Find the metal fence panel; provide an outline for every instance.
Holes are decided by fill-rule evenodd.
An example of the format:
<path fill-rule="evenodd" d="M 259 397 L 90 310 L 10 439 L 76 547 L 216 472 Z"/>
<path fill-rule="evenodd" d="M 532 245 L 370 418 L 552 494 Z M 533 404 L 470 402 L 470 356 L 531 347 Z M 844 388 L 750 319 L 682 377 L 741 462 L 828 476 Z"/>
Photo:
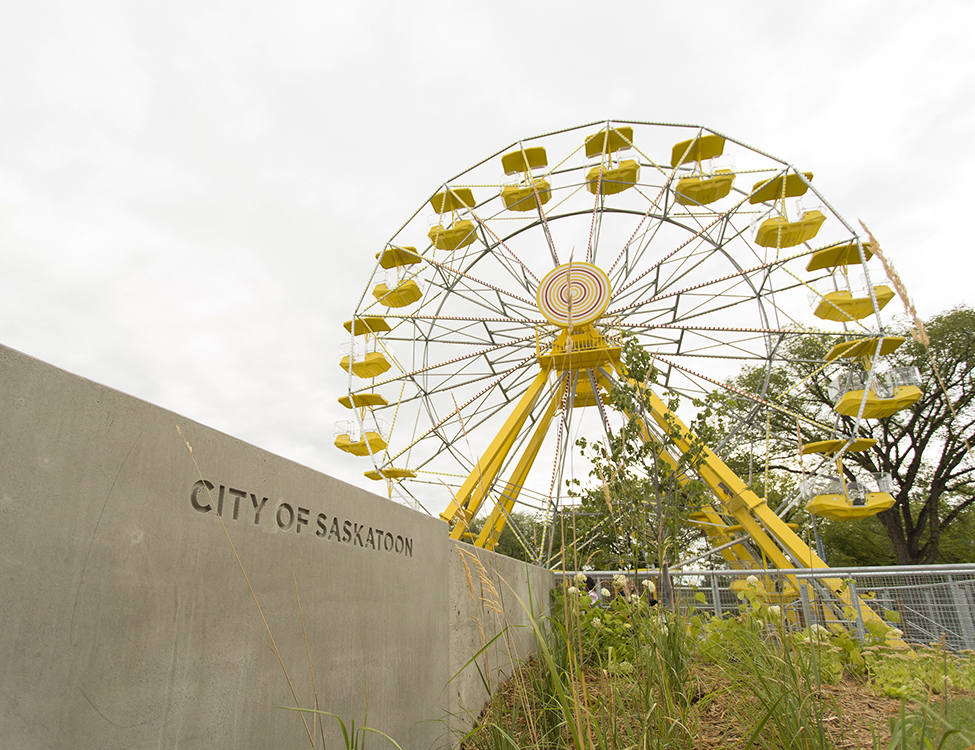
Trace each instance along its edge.
<path fill-rule="evenodd" d="M 845 568 L 778 570 L 676 570 L 669 573 L 674 602 L 669 601 L 660 570 L 620 571 L 582 571 L 597 580 L 597 585 L 612 590 L 612 576 L 622 574 L 640 590 L 642 580 L 654 581 L 657 599 L 668 606 L 720 616 L 736 615 L 743 606 L 739 596 L 749 575 L 759 578 L 760 599 L 765 603 L 780 605 L 788 623 L 795 627 L 807 627 L 815 623 L 827 627 L 839 625 L 852 629 L 861 640 L 867 637 L 869 628 L 864 623 L 878 618 L 902 631 L 905 642 L 924 645 L 942 641 L 952 650 L 975 649 L 975 565 L 938 565 L 865 568 Z M 841 579 L 847 594 L 841 602 L 823 581 Z M 570 578 L 574 571 L 560 574 Z"/>

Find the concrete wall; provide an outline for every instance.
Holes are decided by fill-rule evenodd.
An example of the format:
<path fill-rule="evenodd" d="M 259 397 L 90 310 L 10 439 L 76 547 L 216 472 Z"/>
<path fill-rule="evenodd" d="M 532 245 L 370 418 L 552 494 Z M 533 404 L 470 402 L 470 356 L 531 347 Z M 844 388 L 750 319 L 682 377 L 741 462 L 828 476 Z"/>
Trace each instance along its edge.
<path fill-rule="evenodd" d="M 368 692 L 368 724 L 389 733 L 406 749 L 442 746 L 448 733 L 441 717 L 453 706 L 477 704 L 466 673 L 445 688 L 451 675 L 470 658 L 476 639 L 457 640 L 453 621 L 471 615 L 460 605 L 467 591 L 452 592 L 461 552 L 447 538 L 443 522 L 350 486 L 144 402 L 72 375 L 0 346 L 0 747 L 199 748 L 310 747 L 299 713 L 274 707 L 296 705 L 284 669 L 302 707 L 319 706 L 361 724 Z M 479 551 L 489 575 L 526 579 L 524 567 Z M 328 719 L 326 737 L 337 743 L 338 724 Z M 550 576 L 535 572 L 541 589 Z M 193 447 L 192 458 L 176 426 Z"/>
<path fill-rule="evenodd" d="M 511 675 L 515 664 L 533 654 L 535 646 L 535 632 L 531 621 L 539 622 L 549 608 L 550 594 L 554 581 L 552 572 L 465 544 L 455 544 L 449 563 L 451 681 L 449 685 L 449 710 L 455 727 L 471 726 L 489 697 L 485 682 L 493 689 Z M 470 663 L 473 656 L 480 653 L 474 665 Z"/>

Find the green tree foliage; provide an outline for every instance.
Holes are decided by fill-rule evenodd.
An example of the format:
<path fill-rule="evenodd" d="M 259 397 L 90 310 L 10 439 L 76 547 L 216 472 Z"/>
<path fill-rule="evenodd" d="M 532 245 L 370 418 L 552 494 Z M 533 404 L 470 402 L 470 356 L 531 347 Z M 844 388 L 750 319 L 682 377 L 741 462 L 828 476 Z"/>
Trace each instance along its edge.
<path fill-rule="evenodd" d="M 517 511 L 513 511 L 509 522 L 505 525 L 494 549 L 498 553 L 522 561 L 529 561 L 529 555 L 519 538 L 520 534 L 528 543 L 530 549 L 537 549 L 542 531 L 542 524 L 532 515 Z M 478 516 L 470 522 L 470 532 L 475 539 L 482 529 L 486 516 Z"/>
<path fill-rule="evenodd" d="M 947 394 L 938 386 L 926 348 L 912 340 L 908 329 L 887 332 L 909 338 L 905 344 L 886 358 L 885 366 L 916 366 L 922 374 L 922 398 L 911 408 L 884 419 L 861 422 L 860 436 L 877 439 L 877 445 L 866 452 L 846 454 L 845 464 L 872 473 L 889 473 L 895 484 L 895 506 L 868 521 L 825 524 L 824 536 L 833 552 L 832 565 L 849 559 L 858 563 L 923 564 L 949 559 L 973 561 L 972 550 L 953 529 L 970 528 L 975 518 L 975 465 L 967 453 L 964 438 L 975 442 L 975 310 L 962 306 L 933 317 L 926 323 L 931 353 L 943 378 Z M 744 476 L 751 472 L 795 486 L 812 466 L 812 457 L 798 458 L 798 444 L 827 439 L 834 423 L 842 434 L 852 434 L 856 420 L 835 414 L 821 367 L 823 356 L 836 341 L 834 337 L 801 337 L 785 345 L 786 363 L 767 373 L 757 369 L 744 371 L 731 381 L 729 391 L 713 394 L 695 428 L 716 445 L 724 441 L 729 464 Z M 755 393 L 765 377 L 777 409 L 755 408 L 733 388 Z M 752 408 L 750 422 L 736 423 L 733 417 Z M 877 528 L 886 536 L 886 549 Z M 949 398 L 957 416 L 952 416 Z"/>

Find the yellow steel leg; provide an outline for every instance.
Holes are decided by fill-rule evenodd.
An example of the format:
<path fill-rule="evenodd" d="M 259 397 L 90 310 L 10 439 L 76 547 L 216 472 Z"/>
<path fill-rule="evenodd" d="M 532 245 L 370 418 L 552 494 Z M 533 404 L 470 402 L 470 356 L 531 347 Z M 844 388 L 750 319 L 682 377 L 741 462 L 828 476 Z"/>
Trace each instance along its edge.
<path fill-rule="evenodd" d="M 691 453 L 699 456 L 694 467 L 696 471 L 728 513 L 734 516 L 774 567 L 781 569 L 796 568 L 828 568 L 827 564 L 813 552 L 791 528 L 729 468 L 708 448 L 702 445 L 678 417 L 649 389 L 644 389 L 652 418 L 669 436 L 683 454 Z M 842 605 L 855 605 L 865 622 L 882 620 L 871 608 L 861 601 L 854 602 L 847 587 L 841 579 L 820 579 Z M 798 588 L 798 581 L 791 580 L 792 585 Z M 782 551 L 790 553 L 794 563 Z"/>
<path fill-rule="evenodd" d="M 553 418 L 561 401 L 554 396 L 538 424 L 530 441 L 511 476 L 501 500 L 496 504 L 475 543 L 477 547 L 493 550 L 497 543 L 507 519 L 507 515 L 511 512 L 541 447 Z"/>
<path fill-rule="evenodd" d="M 538 374 L 470 474 L 441 516 L 444 520 L 454 524 L 449 536 L 454 539 L 461 539 L 467 530 L 468 521 L 475 515 L 488 489 L 493 483 L 503 463 L 514 444 L 521 429 L 547 383 L 549 370 L 543 369 Z"/>

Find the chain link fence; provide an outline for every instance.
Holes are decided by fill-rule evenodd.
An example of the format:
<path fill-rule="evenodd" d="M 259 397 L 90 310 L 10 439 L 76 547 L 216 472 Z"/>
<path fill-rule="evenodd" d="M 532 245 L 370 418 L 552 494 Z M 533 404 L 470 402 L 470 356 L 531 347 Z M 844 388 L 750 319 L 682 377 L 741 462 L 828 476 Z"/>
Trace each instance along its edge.
<path fill-rule="evenodd" d="M 779 605 L 792 627 L 803 628 L 816 624 L 827 627 L 840 625 L 852 629 L 862 640 L 867 636 L 869 623 L 881 619 L 892 627 L 900 629 L 906 642 L 926 645 L 943 640 L 951 650 L 975 649 L 975 565 L 912 566 L 778 570 L 676 570 L 669 572 L 669 585 L 659 570 L 619 571 L 582 571 L 596 580 L 598 586 L 613 591 L 612 576 L 622 574 L 642 592 L 642 580 L 653 580 L 660 604 L 690 612 L 707 612 L 715 616 L 737 615 L 743 604 L 738 595 L 748 587 L 747 576 L 754 575 L 759 579 L 756 585 L 761 603 Z M 560 574 L 570 579 L 575 572 Z"/>

